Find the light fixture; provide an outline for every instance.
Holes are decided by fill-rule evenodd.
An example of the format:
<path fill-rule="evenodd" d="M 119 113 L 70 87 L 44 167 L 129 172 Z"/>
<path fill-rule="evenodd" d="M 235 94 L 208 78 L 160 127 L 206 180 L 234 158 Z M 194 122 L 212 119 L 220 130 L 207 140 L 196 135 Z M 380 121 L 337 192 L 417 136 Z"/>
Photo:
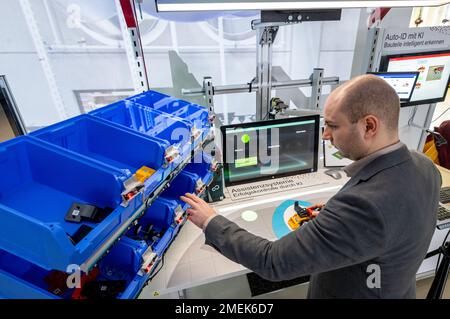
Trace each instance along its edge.
<path fill-rule="evenodd" d="M 352 8 L 403 7 L 440 6 L 450 3 L 450 0 L 368 0 L 364 1 L 360 0 L 318 0 L 314 1 L 310 0 L 301 0 L 295 1 L 281 0 L 277 1 L 257 0 L 237 1 L 239 0 L 156 0 L 157 10 L 161 12 L 166 11 L 227 11 L 256 10 L 287 10 L 310 9 L 333 9 Z"/>
<path fill-rule="evenodd" d="M 241 213 L 241 217 L 244 221 L 251 222 L 255 221 L 258 217 L 258 214 L 254 211 L 251 210 L 247 210 Z"/>

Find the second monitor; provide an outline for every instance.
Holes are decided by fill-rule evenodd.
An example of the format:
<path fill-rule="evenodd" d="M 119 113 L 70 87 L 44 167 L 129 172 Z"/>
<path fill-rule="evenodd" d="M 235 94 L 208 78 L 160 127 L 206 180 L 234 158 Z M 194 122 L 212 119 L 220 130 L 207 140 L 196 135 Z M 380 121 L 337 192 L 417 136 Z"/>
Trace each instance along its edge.
<path fill-rule="evenodd" d="M 402 106 L 427 104 L 440 102 L 444 101 L 450 81 L 450 50 L 414 53 L 390 55 L 382 57 L 379 70 L 391 72 L 398 72 L 419 71 L 419 76 L 413 94 L 409 102 L 402 104 Z"/>
<path fill-rule="evenodd" d="M 412 96 L 414 91 L 419 74 L 419 72 L 369 72 L 369 74 L 373 74 L 385 80 L 396 92 L 399 97 L 400 101 L 402 104 L 410 102 Z"/>
<path fill-rule="evenodd" d="M 320 116 L 316 115 L 307 116 L 274 120 L 229 125 L 221 127 L 222 137 L 225 185 L 227 186 L 277 177 L 317 171 L 319 130 Z"/>

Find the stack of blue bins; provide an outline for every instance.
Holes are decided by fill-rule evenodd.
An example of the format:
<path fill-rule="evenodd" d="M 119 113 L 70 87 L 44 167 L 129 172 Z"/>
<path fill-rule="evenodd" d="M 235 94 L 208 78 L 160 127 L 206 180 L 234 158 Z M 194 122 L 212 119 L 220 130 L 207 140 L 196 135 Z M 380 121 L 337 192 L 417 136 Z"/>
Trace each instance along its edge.
<path fill-rule="evenodd" d="M 203 152 L 199 163 L 193 163 L 193 151 L 208 138 L 210 127 L 206 108 L 153 91 L 149 91 L 98 109 L 86 115 L 81 115 L 0 144 L 0 226 L 0 298 L 80 298 L 80 287 L 65 287 L 56 285 L 69 275 L 68 266 L 82 265 L 100 251 L 104 251 L 93 267 L 96 275 L 83 274 L 83 283 L 121 282 L 122 288 L 107 297 L 122 298 L 135 298 L 155 271 L 163 256 L 186 220 L 187 205 L 179 200 L 179 196 L 187 192 L 201 194 L 213 178 L 211 157 Z M 64 217 L 74 203 L 90 205 L 108 213 L 100 220 L 69 221 Z M 127 183 L 141 167 L 148 167 L 154 170 L 153 174 L 142 183 L 134 196 L 126 197 Z M 146 201 L 171 178 L 174 172 L 178 173 L 164 191 L 150 203 Z M 105 243 L 119 233 L 120 240 L 105 249 Z"/>

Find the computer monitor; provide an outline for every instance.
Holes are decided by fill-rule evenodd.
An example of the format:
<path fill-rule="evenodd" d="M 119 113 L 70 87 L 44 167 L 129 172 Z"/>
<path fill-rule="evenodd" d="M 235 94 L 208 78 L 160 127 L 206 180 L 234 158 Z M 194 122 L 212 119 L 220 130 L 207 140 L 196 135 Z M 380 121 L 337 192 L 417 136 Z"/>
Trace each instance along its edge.
<path fill-rule="evenodd" d="M 449 84 L 450 76 L 450 50 L 445 51 L 438 51 L 418 53 L 402 54 L 390 55 L 382 57 L 380 67 L 380 71 L 396 72 L 415 71 L 419 71 L 419 76 L 412 96 L 409 102 L 403 103 L 403 106 L 435 103 L 444 101 Z"/>
<path fill-rule="evenodd" d="M 320 116 L 315 114 L 307 116 L 229 125 L 221 126 L 224 168 L 224 179 L 226 187 L 244 183 L 273 178 L 317 171 L 318 160 L 319 130 Z"/>
<path fill-rule="evenodd" d="M 420 73 L 418 72 L 369 72 L 369 73 L 377 76 L 383 79 L 395 90 L 399 97 L 401 103 L 410 102 L 418 77 Z"/>

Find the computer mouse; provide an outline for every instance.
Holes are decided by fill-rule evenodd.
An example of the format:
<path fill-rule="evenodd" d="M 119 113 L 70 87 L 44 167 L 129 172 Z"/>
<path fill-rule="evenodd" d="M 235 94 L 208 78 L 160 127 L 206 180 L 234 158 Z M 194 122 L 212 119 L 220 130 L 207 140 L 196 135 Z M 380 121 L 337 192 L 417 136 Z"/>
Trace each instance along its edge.
<path fill-rule="evenodd" d="M 327 176 L 328 175 L 337 180 L 341 178 L 342 176 L 340 172 L 336 170 L 327 170 L 324 172 Z"/>

